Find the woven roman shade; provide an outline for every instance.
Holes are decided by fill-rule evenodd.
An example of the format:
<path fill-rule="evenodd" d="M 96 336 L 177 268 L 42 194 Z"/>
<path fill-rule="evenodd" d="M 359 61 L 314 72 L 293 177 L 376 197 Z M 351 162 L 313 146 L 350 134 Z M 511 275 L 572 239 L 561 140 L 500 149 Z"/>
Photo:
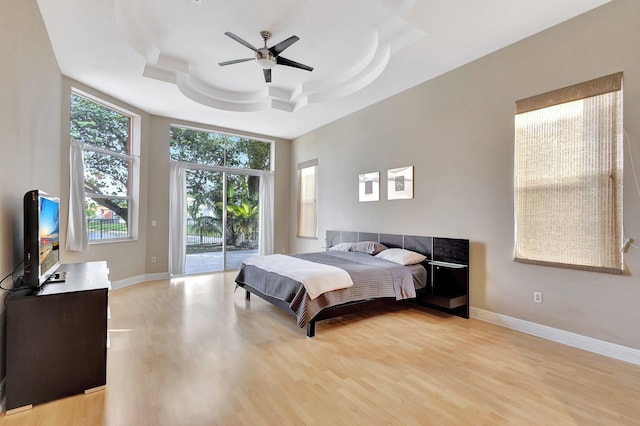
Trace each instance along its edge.
<path fill-rule="evenodd" d="M 515 241 L 514 260 L 521 262 L 613 273 L 621 273 L 623 268 L 622 250 L 623 232 L 622 228 L 623 148 L 623 110 L 622 73 L 618 73 L 522 100 L 516 102 L 514 185 Z"/>

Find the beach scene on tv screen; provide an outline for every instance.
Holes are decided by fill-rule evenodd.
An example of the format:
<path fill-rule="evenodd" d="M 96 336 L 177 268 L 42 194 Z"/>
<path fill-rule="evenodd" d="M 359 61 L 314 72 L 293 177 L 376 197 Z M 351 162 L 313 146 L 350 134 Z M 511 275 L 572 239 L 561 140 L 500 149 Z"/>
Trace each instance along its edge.
<path fill-rule="evenodd" d="M 41 198 L 40 207 L 39 225 L 40 237 L 40 263 L 41 271 L 46 271 L 58 262 L 59 236 L 59 210 L 58 203 L 54 201 L 45 198 Z"/>

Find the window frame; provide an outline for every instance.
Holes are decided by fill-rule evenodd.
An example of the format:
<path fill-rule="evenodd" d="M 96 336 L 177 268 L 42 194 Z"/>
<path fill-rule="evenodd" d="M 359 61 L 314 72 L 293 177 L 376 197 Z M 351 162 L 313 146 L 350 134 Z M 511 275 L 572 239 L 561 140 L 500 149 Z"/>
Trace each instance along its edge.
<path fill-rule="evenodd" d="M 314 159 L 297 164 L 297 184 L 298 188 L 297 195 L 297 223 L 296 236 L 299 238 L 314 239 L 318 240 L 318 160 Z M 304 202 L 304 188 L 307 186 L 304 181 L 304 175 L 303 170 L 313 169 L 313 194 L 312 201 L 308 202 Z M 310 213 L 309 205 L 312 205 Z M 307 235 L 305 231 L 311 231 Z M 311 224 L 306 222 L 311 220 Z"/>
<path fill-rule="evenodd" d="M 84 191 L 85 209 L 87 199 L 104 199 L 127 200 L 127 235 L 123 237 L 95 239 L 88 238 L 88 245 L 138 240 L 139 197 L 140 193 L 139 183 L 140 179 L 140 154 L 141 116 L 129 110 L 109 102 L 99 97 L 73 87 L 71 87 L 70 97 L 74 95 L 81 97 L 91 102 L 128 118 L 128 127 L 127 144 L 128 154 L 125 154 L 96 146 L 87 141 L 82 141 L 83 151 L 83 157 L 86 152 L 93 152 L 114 157 L 128 162 L 126 196 L 101 194 Z M 85 223 L 87 227 L 89 218 L 85 216 Z M 70 112 L 70 126 L 71 124 L 71 110 Z"/>

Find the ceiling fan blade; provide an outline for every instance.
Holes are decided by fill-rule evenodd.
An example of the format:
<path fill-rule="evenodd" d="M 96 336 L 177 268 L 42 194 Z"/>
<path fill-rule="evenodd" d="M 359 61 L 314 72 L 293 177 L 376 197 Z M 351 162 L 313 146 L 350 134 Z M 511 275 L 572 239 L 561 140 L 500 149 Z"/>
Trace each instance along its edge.
<path fill-rule="evenodd" d="M 247 47 L 254 51 L 257 51 L 257 49 L 249 43 L 238 36 L 230 32 L 224 32 L 226 33 L 224 34 L 233 39 L 239 43 L 242 44 Z"/>
<path fill-rule="evenodd" d="M 298 36 L 293 35 L 287 39 L 269 48 L 269 50 L 274 56 L 278 56 L 281 53 L 287 48 L 299 40 Z"/>
<path fill-rule="evenodd" d="M 308 66 L 291 60 L 285 58 L 280 56 L 276 57 L 276 59 L 277 65 L 283 65 L 297 68 L 309 71 L 313 71 L 313 67 Z"/>
<path fill-rule="evenodd" d="M 267 83 L 271 83 L 271 69 L 263 69 L 263 72 L 266 84 Z"/>
<path fill-rule="evenodd" d="M 243 62 L 255 60 L 255 58 L 242 58 L 244 59 L 239 59 L 221 62 L 218 64 L 221 66 L 229 65 Z"/>

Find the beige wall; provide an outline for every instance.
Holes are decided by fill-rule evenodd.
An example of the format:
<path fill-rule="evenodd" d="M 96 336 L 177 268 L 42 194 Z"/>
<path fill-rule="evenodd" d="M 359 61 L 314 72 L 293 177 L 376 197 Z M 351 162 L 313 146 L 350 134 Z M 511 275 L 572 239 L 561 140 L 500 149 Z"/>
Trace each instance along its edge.
<path fill-rule="evenodd" d="M 640 2 L 632 0 L 615 0 L 609 4 L 490 55 L 294 140 L 292 146 L 291 171 L 302 161 L 317 158 L 319 165 L 319 230 L 337 229 L 467 238 L 471 239 L 471 306 L 639 349 L 640 339 L 636 324 L 640 324 L 640 248 L 631 248 L 625 256 L 627 275 L 619 276 L 513 263 L 513 168 L 514 102 L 519 99 L 619 71 L 624 71 L 624 125 L 630 137 L 625 147 L 625 180 L 624 209 L 626 234 L 640 244 L 640 198 L 633 179 L 629 153 L 631 149 L 640 175 L 640 58 L 638 47 L 640 36 Z M 415 194 L 412 200 L 386 201 L 386 187 L 381 189 L 381 202 L 358 203 L 357 180 L 359 173 L 379 171 L 384 180 L 387 168 L 415 165 Z M 319 250 L 325 241 L 296 239 L 294 219 L 291 224 L 292 250 L 298 252 Z M 533 304 L 533 290 L 544 291 L 544 304 Z M 295 219 L 295 184 L 292 180 L 291 218 Z"/>
<path fill-rule="evenodd" d="M 55 195 L 59 194 L 60 185 L 58 177 L 60 170 L 60 96 L 61 76 L 35 0 L 3 1 L 0 14 L 0 131 L 0 152 L 2 156 L 2 171 L 0 179 L 0 275 L 5 276 L 21 263 L 23 256 L 23 195 L 29 190 L 37 188 Z M 4 376 L 4 325 L 5 318 L 4 313 L 0 319 L 0 378 Z M 0 292 L 0 311 L 4 311 L 5 292 Z M 3 282 L 3 287 L 11 287 L 10 280 Z"/>

